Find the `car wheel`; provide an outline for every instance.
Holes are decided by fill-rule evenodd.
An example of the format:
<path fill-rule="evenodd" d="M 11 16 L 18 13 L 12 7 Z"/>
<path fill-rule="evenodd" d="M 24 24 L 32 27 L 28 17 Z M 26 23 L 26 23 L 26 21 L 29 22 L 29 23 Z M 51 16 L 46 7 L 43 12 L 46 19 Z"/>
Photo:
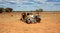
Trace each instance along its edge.
<path fill-rule="evenodd" d="M 30 21 L 26 20 L 26 23 L 28 24 L 32 23 Z"/>

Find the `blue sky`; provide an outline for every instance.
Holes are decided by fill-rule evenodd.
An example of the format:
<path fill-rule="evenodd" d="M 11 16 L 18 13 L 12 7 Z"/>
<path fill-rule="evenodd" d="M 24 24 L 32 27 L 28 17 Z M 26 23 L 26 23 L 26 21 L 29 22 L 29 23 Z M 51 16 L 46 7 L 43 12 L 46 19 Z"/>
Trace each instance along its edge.
<path fill-rule="evenodd" d="M 6 8 L 9 7 L 14 9 L 14 11 L 33 11 L 37 9 L 43 9 L 45 11 L 60 11 L 60 0 L 0 0 L 0 7 Z"/>

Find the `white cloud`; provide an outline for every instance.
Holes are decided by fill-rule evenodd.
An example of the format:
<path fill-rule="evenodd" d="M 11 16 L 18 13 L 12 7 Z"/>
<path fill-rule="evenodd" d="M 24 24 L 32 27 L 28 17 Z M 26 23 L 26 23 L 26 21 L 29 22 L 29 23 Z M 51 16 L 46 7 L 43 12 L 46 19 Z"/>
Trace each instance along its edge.
<path fill-rule="evenodd" d="M 12 8 L 15 8 L 16 7 L 16 9 L 18 9 L 18 7 L 21 7 L 23 9 L 24 7 L 27 7 L 27 9 L 26 10 L 30 8 L 31 9 L 35 7 L 35 8 L 43 8 L 44 10 L 54 10 L 54 7 L 56 9 L 57 8 L 58 10 L 59 6 L 58 7 L 56 7 L 57 6 L 56 4 L 60 4 L 60 2 L 45 2 L 46 0 L 5 0 L 3 1 L 3 0 L 0 0 L 0 6 L 4 7 L 5 6 L 5 7 L 12 7 Z M 40 4 L 40 3 L 43 3 L 43 4 Z M 24 5 L 24 4 L 26 4 Z M 54 4 L 55 4 L 55 5 Z M 23 8 L 22 7 L 23 7 Z M 53 8 L 53 9 L 52 9 Z"/>
<path fill-rule="evenodd" d="M 34 0 L 34 1 L 45 2 L 47 0 Z"/>

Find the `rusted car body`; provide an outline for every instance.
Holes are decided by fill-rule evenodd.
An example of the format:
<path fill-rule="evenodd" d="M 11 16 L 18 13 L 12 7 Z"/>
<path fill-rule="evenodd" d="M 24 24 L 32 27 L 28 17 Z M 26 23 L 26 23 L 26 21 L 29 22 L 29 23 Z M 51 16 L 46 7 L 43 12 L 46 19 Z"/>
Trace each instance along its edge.
<path fill-rule="evenodd" d="M 38 15 L 28 14 L 30 13 L 24 14 L 26 13 L 22 14 L 22 21 L 23 21 L 28 24 L 33 23 L 37 23 L 38 21 L 38 24 L 41 20 L 40 15 L 36 14 Z"/>

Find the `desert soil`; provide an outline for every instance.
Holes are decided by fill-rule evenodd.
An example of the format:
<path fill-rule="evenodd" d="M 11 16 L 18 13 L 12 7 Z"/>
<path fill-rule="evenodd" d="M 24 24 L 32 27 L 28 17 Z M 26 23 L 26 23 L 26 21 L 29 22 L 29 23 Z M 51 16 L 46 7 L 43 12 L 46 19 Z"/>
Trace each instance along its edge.
<path fill-rule="evenodd" d="M 23 22 L 20 20 L 21 16 L 21 12 L 15 12 L 7 13 L 3 12 L 5 13 L 0 13 L 0 33 L 60 33 L 60 12 L 40 12 L 41 22 L 39 23 L 31 24 L 27 24 Z M 35 15 L 36 13 L 35 11 L 35 13 L 33 12 Z"/>

